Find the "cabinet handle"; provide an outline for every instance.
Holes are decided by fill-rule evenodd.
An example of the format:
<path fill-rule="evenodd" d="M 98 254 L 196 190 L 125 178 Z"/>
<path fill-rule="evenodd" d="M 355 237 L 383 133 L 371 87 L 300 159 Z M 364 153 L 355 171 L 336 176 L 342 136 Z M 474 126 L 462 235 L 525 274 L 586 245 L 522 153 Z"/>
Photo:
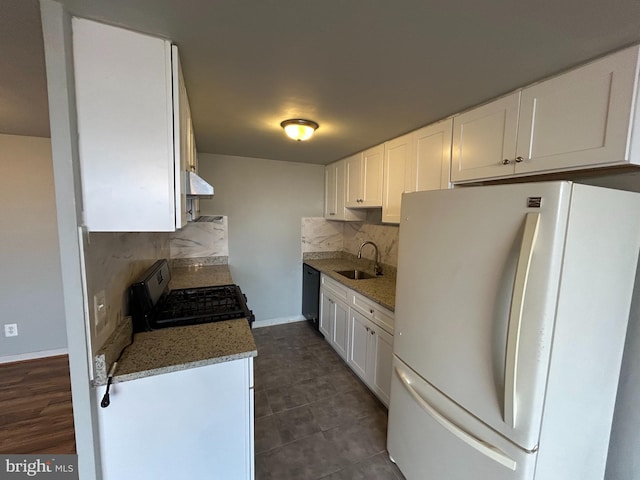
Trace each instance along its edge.
<path fill-rule="evenodd" d="M 375 331 L 374 330 L 370 330 L 370 334 L 373 335 L 375 335 Z"/>
<path fill-rule="evenodd" d="M 370 309 L 370 313 L 373 314 L 374 314 L 374 310 L 372 309 Z"/>
<path fill-rule="evenodd" d="M 365 326 L 367 332 L 371 331 L 370 330 L 369 327 L 367 327 Z"/>
<path fill-rule="evenodd" d="M 504 159 L 502 162 L 503 165 L 509 165 L 511 162 L 512 161 L 508 159 Z"/>
<path fill-rule="evenodd" d="M 515 162 L 518 163 L 520 163 L 524 161 L 524 157 L 520 156 L 518 156 L 515 158 Z"/>
<path fill-rule="evenodd" d="M 335 215 L 335 213 L 331 213 L 328 215 L 333 216 Z"/>

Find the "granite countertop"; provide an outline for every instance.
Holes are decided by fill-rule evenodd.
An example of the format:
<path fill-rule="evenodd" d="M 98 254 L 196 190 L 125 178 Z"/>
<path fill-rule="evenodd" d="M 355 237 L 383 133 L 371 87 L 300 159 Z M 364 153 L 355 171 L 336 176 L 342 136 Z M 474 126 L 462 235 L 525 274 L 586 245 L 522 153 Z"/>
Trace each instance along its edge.
<path fill-rule="evenodd" d="M 180 327 L 173 327 L 155 331 L 138 333 L 134 337 L 134 341 L 124 352 L 118 364 L 113 382 L 122 382 L 139 378 L 244 358 L 257 356 L 257 349 L 248 323 L 244 318 L 226 321 Z"/>
<path fill-rule="evenodd" d="M 257 350 L 251 330 L 245 318 L 190 326 L 168 328 L 134 334 L 132 343 L 124 351 L 120 359 L 113 379 L 114 383 L 127 381 L 150 376 L 239 359 L 257 356 Z M 202 266 L 176 267 L 171 269 L 172 277 L 170 285 L 171 289 L 233 284 L 233 281 L 227 265 L 206 265 Z M 95 386 L 106 385 L 107 373 L 112 364 L 106 361 L 103 353 L 101 361 L 98 354 L 96 358 L 96 374 L 93 382 Z"/>
<path fill-rule="evenodd" d="M 341 270 L 359 269 L 367 272 L 373 274 L 371 270 L 363 267 L 361 263 L 345 258 L 332 258 L 330 259 L 324 259 L 304 260 L 305 263 L 344 285 L 349 288 L 361 294 L 393 312 L 395 308 L 395 296 L 396 278 L 395 274 L 388 274 L 370 279 L 354 280 L 345 277 L 335 272 Z"/>
<path fill-rule="evenodd" d="M 171 281 L 169 285 L 170 289 L 176 289 L 197 287 L 204 286 L 229 285 L 234 283 L 229 270 L 228 265 L 197 265 L 193 266 L 171 267 Z"/>

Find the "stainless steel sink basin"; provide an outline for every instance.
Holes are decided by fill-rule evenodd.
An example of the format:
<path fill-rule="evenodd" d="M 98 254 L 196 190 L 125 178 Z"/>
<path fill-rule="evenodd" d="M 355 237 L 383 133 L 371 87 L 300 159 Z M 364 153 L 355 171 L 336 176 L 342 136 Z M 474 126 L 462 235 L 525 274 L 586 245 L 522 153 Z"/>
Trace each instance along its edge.
<path fill-rule="evenodd" d="M 347 278 L 356 280 L 365 279 L 375 278 L 375 276 L 360 270 L 346 270 L 342 271 L 337 271 L 335 272 Z"/>

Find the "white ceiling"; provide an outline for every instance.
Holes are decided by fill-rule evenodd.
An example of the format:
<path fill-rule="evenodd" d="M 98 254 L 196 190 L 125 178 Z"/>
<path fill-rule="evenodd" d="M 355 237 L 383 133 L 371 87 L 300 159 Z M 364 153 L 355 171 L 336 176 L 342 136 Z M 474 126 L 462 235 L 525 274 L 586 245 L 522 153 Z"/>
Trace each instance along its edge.
<path fill-rule="evenodd" d="M 203 152 L 325 164 L 590 59 L 640 41 L 640 0 L 327 0 L 61 0 L 71 13 L 170 38 L 179 46 L 194 121 L 198 150 Z M 0 133 L 48 136 L 48 119 L 42 39 L 37 0 L 0 0 Z M 298 144 L 286 138 L 278 124 L 291 116 L 312 119 L 321 125 L 314 139 Z"/>

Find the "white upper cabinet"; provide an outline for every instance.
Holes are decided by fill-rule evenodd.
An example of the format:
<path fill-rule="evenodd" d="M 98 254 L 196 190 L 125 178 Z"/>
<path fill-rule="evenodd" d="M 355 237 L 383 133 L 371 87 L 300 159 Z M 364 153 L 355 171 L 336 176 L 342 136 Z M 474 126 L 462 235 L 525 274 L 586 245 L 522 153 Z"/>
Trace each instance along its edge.
<path fill-rule="evenodd" d="M 84 225 L 91 231 L 173 231 L 185 224 L 184 170 L 187 164 L 185 159 L 188 127 L 188 105 L 184 88 L 180 83 L 177 49 L 166 40 L 83 19 L 73 18 L 73 47 L 81 177 L 83 197 Z"/>
<path fill-rule="evenodd" d="M 174 44 L 171 49 L 172 71 L 172 78 L 178 80 L 173 82 L 173 111 L 177 113 L 174 125 L 174 178 L 178 185 L 185 185 L 187 168 L 193 167 L 195 172 L 194 154 L 193 130 L 191 122 L 189 105 L 177 49 Z M 176 222 L 175 227 L 180 228 L 187 223 L 187 201 L 185 188 L 176 188 Z"/>
<path fill-rule="evenodd" d="M 345 165 L 345 176 L 346 207 L 360 207 L 362 195 L 362 153 L 358 153 L 344 159 Z"/>
<path fill-rule="evenodd" d="M 450 188 L 450 174 L 452 139 L 453 118 L 442 121 L 425 127 L 413 132 L 415 147 L 415 156 L 407 168 L 407 177 L 405 192 L 445 189 Z"/>
<path fill-rule="evenodd" d="M 384 143 L 357 154 L 346 158 L 346 185 L 347 189 L 346 200 L 346 206 L 350 208 L 359 208 L 382 207 Z"/>
<path fill-rule="evenodd" d="M 325 218 L 330 220 L 337 219 L 337 202 L 336 185 L 337 163 L 326 165 L 325 170 L 325 192 L 324 215 Z"/>
<path fill-rule="evenodd" d="M 456 116 L 453 121 L 453 142 L 451 168 L 451 183 L 497 177 L 509 174 L 508 170 L 515 155 L 520 92 L 517 92 Z"/>
<path fill-rule="evenodd" d="M 635 46 L 613 54 L 558 76 L 549 79 L 454 117 L 454 129 L 451 179 L 453 183 L 483 180 L 630 164 L 640 164 L 640 158 L 632 156 L 632 148 L 640 143 L 640 132 L 634 122 L 637 117 L 638 61 L 639 47 Z"/>
<path fill-rule="evenodd" d="M 634 94 L 637 78 L 638 48 L 634 47 L 606 57 L 577 69 L 522 90 L 516 159 L 523 159 L 515 164 L 516 174 L 542 171 L 561 170 L 620 163 L 628 160 L 628 142 Z"/>
<path fill-rule="evenodd" d="M 401 199 L 402 193 L 406 191 L 406 183 L 407 171 L 415 158 L 415 140 L 413 134 L 408 134 L 386 142 L 385 146 L 383 194 L 382 217 L 382 221 L 386 223 L 400 223 L 400 218 Z"/>
<path fill-rule="evenodd" d="M 325 204 L 324 215 L 326 219 L 330 220 L 353 221 L 363 221 L 367 212 L 345 208 L 346 196 L 346 161 L 344 159 L 325 166 Z"/>
<path fill-rule="evenodd" d="M 451 118 L 428 126 L 392 140 L 385 143 L 384 175 L 382 221 L 386 223 L 400 223 L 401 194 L 417 191 L 444 189 L 450 188 L 449 177 L 451 158 L 451 151 L 453 120 Z"/>

